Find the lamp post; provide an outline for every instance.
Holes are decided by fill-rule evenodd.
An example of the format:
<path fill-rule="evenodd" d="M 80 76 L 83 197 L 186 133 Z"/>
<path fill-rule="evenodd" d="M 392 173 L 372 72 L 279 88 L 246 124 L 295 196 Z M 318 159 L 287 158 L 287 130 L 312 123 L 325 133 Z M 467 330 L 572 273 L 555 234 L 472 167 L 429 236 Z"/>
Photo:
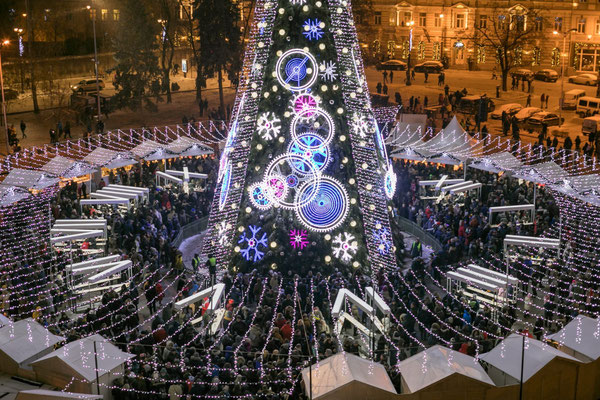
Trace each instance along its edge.
<path fill-rule="evenodd" d="M 98 120 L 99 122 L 101 114 L 100 91 L 98 75 L 98 57 L 97 48 L 96 27 L 96 8 L 91 12 L 93 33 L 94 51 L 94 61 L 96 84 L 97 110 Z M 92 6 L 88 5 L 86 8 L 91 11 Z"/>
<path fill-rule="evenodd" d="M 414 21 L 410 21 L 406 23 L 408 24 L 406 25 L 410 27 L 409 34 L 409 45 L 408 50 L 407 65 L 407 69 L 406 86 L 410 86 L 411 84 L 411 59 L 412 45 L 412 41 L 413 29 Z"/>
<path fill-rule="evenodd" d="M 566 38 L 568 33 L 570 39 L 570 33 L 576 30 L 574 28 L 562 33 L 563 35 L 562 59 L 561 68 L 561 95 L 559 101 L 559 126 L 561 126 L 563 118 L 562 116 L 563 112 L 564 92 L 564 82 L 565 62 L 565 58 Z M 567 58 L 567 63 L 570 58 L 570 40 L 569 43 L 569 54 Z M 553 31 L 554 36 L 560 33 L 557 30 Z"/>
<path fill-rule="evenodd" d="M 6 139 L 6 147 L 7 155 L 10 154 L 9 136 L 8 131 L 8 127 L 6 111 L 6 107 L 4 90 L 3 79 L 2 66 L 1 53 L 2 47 L 7 45 L 10 43 L 9 40 L 5 40 L 0 43 L 0 88 L 2 104 L 3 121 Z"/>

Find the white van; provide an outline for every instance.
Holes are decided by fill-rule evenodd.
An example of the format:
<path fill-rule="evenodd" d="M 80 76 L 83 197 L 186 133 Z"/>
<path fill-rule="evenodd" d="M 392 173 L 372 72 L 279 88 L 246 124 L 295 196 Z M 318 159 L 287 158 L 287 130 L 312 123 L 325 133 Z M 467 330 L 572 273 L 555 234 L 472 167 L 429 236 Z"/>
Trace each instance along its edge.
<path fill-rule="evenodd" d="M 580 117 L 584 117 L 588 112 L 592 115 L 596 113 L 600 112 L 600 98 L 590 97 L 586 96 L 579 98 L 577 105 L 576 112 Z"/>
<path fill-rule="evenodd" d="M 579 89 L 574 89 L 566 92 L 565 92 L 563 105 L 563 109 L 567 110 L 571 109 L 572 110 L 576 109 L 578 102 L 578 100 L 582 97 L 586 96 L 586 94 L 585 90 Z"/>
<path fill-rule="evenodd" d="M 595 134 L 599 132 L 600 132 L 600 114 L 598 114 L 584 119 L 582 125 L 582 132 L 583 134 L 588 136 L 591 134 Z"/>

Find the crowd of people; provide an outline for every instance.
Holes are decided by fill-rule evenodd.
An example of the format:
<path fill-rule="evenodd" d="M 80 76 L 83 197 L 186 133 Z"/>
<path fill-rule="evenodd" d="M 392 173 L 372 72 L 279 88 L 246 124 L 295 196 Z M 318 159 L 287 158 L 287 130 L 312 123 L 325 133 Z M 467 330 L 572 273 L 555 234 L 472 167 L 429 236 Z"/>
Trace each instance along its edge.
<path fill-rule="evenodd" d="M 446 272 L 473 259 L 491 269 L 503 271 L 502 240 L 506 234 L 551 234 L 557 230 L 560 202 L 554 193 L 539 187 L 535 203 L 539 211 L 533 221 L 524 213 L 503 216 L 497 221 L 488 220 L 488 207 L 533 202 L 533 185 L 487 172 L 469 170 L 469 179 L 483 183 L 481 195 L 450 196 L 439 202 L 422 198 L 418 181 L 464 173 L 449 166 L 395 161 L 393 165 L 398 178 L 393 215 L 414 222 L 441 244 L 441 251 L 424 257 L 420 241 L 406 247 L 407 260 L 399 260 L 396 268 L 371 275 L 359 271 L 337 270 L 330 276 L 324 276 L 317 266 L 308 266 L 303 275 L 275 271 L 264 265 L 244 274 L 220 270 L 217 280 L 225 285 L 223 320 L 216 329 L 213 324 L 220 314 L 207 312 L 205 303 L 196 303 L 177 311 L 172 304 L 211 285 L 203 264 L 184 265 L 181 251 L 171 244 L 184 225 L 208 215 L 216 181 L 218 164 L 213 157 L 174 160 L 171 168 L 180 169 L 184 162 L 192 172 L 208 173 L 208 178 L 188 193 L 177 187 L 155 187 L 156 162 L 113 171 L 104 180 L 91 182 L 92 191 L 110 182 L 150 188 L 148 201 L 126 212 L 100 207 L 79 207 L 78 200 L 87 194 L 73 181 L 56 194 L 50 208 L 53 219 L 106 217 L 110 233 L 106 246 L 107 254 L 120 254 L 134 264 L 131 278 L 123 274 L 118 286 L 103 293 L 97 305 L 72 316 L 73 294 L 65 276 L 66 264 L 84 259 L 81 251 L 75 252 L 73 261 L 67 253 L 40 252 L 37 263 L 29 261 L 16 266 L 16 272 L 4 278 L 2 311 L 14 319 L 31 317 L 71 341 L 99 332 L 125 351 L 136 355 L 126 366 L 126 373 L 110 384 L 115 399 L 131 400 L 159 397 L 222 398 L 252 397 L 302 399 L 300 371 L 310 364 L 318 368 L 319 361 L 341 351 L 372 358 L 383 365 L 400 393 L 402 379 L 396 367 L 400 361 L 438 343 L 472 356 L 491 350 L 508 332 L 519 330 L 541 339 L 581 312 L 593 315 L 598 312 L 598 286 L 592 278 L 599 257 L 592 250 L 598 239 L 578 236 L 583 228 L 576 218 L 568 222 L 567 245 L 560 256 L 545 252 L 535 255 L 548 263 L 532 264 L 532 254 L 521 251 L 510 264 L 511 273 L 522 282 L 509 290 L 517 294 L 515 303 L 506 302 L 499 311 L 476 297 L 468 298 L 461 292 L 446 291 Z M 331 309 L 339 290 L 345 288 L 362 296 L 368 286 L 373 286 L 391 308 L 391 315 L 381 317 L 386 329 L 365 340 L 348 322 L 338 332 Z M 345 310 L 366 326 L 373 327 L 370 317 L 354 305 Z M 574 267 L 566 272 L 560 266 L 565 264 Z M 9 291 L 8 287 L 21 287 L 20 291 Z"/>

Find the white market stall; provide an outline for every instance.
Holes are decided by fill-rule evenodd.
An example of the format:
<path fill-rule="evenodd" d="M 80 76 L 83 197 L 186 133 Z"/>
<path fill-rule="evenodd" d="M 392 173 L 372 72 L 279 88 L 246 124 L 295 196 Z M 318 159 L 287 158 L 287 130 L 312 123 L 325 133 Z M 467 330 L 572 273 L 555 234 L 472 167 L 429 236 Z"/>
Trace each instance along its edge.
<path fill-rule="evenodd" d="M 57 155 L 39 169 L 66 179 L 79 177 L 93 173 L 97 170 L 97 168 L 84 161 L 77 161 L 58 155 Z"/>
<path fill-rule="evenodd" d="M 582 315 L 576 317 L 558 332 L 548 337 L 549 339 L 558 343 L 558 349 L 567 354 L 576 358 L 585 364 L 580 370 L 578 375 L 579 387 L 577 395 L 579 399 L 593 400 L 600 398 L 600 319 L 595 319 Z"/>
<path fill-rule="evenodd" d="M 435 395 L 452 398 L 461 394 L 467 398 L 478 399 L 484 398 L 487 390 L 495 385 L 480 364 L 472 357 L 439 345 L 435 345 L 399 363 L 399 368 L 402 378 L 402 393 L 421 393 L 435 399 Z"/>
<path fill-rule="evenodd" d="M 59 181 L 58 177 L 49 173 L 40 171 L 14 168 L 9 173 L 2 182 L 2 185 L 15 186 L 28 189 L 41 190 L 58 183 Z"/>
<path fill-rule="evenodd" d="M 31 196 L 30 192 L 20 187 L 12 186 L 7 186 L 3 184 L 0 184 L 0 207 L 9 206 L 19 201 L 27 198 Z"/>
<path fill-rule="evenodd" d="M 302 377 L 305 395 L 311 393 L 313 399 L 359 399 L 382 400 L 390 399 L 396 395 L 396 391 L 385 369 L 382 365 L 348 353 L 340 353 L 319 361 L 318 371 L 316 365 L 302 369 Z"/>
<path fill-rule="evenodd" d="M 32 365 L 38 381 L 57 387 L 68 387 L 70 391 L 88 394 L 98 394 L 96 386 L 97 379 L 96 374 L 96 362 L 100 387 L 100 394 L 105 399 L 112 399 L 110 387 L 114 379 L 123 375 L 125 368 L 125 363 L 135 355 L 125 353 L 100 335 L 96 334 L 70 343 L 36 360 Z"/>
<path fill-rule="evenodd" d="M 520 169 L 524 164 L 510 152 L 500 152 L 484 156 L 468 165 L 470 167 L 485 171 L 496 173 L 504 171 L 515 171 Z"/>
<path fill-rule="evenodd" d="M 562 352 L 543 342 L 516 334 L 511 334 L 489 352 L 480 355 L 480 360 L 484 361 L 488 366 L 487 370 L 490 377 L 497 386 L 514 385 L 519 384 L 522 372 L 524 388 L 524 398 L 533 400 L 553 398 L 562 399 L 572 399 L 576 397 L 575 393 L 577 384 L 576 379 L 579 363 L 577 359 Z M 524 354 L 522 370 L 522 354 Z"/>
<path fill-rule="evenodd" d="M 144 159 L 151 154 L 155 152 L 160 149 L 164 149 L 165 145 L 159 143 L 155 141 L 147 139 L 132 149 L 131 148 L 131 152 L 138 157 Z"/>
<path fill-rule="evenodd" d="M 119 168 L 131 165 L 138 163 L 137 162 L 133 153 L 128 151 L 116 151 L 98 147 L 82 159 L 85 161 L 99 168 L 101 167 L 110 169 Z"/>
<path fill-rule="evenodd" d="M 104 397 L 101 395 L 97 395 L 77 393 L 62 391 L 43 389 L 35 389 L 31 390 L 23 390 L 18 392 L 14 400 L 98 400 Z"/>
<path fill-rule="evenodd" d="M 65 338 L 51 333 L 40 324 L 29 318 L 10 323 L 0 327 L 0 371 L 12 375 L 18 375 L 33 380 L 33 376 L 30 365 L 33 361 L 53 351 L 55 345 L 65 340 Z"/>

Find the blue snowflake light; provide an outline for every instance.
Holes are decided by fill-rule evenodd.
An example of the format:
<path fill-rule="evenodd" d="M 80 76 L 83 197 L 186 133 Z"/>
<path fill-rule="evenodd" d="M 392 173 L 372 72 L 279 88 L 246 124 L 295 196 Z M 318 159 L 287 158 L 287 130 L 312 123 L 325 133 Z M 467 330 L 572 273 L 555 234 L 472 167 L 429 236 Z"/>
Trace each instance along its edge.
<path fill-rule="evenodd" d="M 289 161 L 293 169 L 300 174 L 308 174 L 314 170 L 323 170 L 327 165 L 329 161 L 329 151 L 322 138 L 317 135 L 308 133 L 298 136 L 295 140 L 291 142 L 289 147 L 288 152 L 292 154 L 298 155 L 302 158 L 293 158 Z"/>
<path fill-rule="evenodd" d="M 377 245 L 379 251 L 381 255 L 388 254 L 392 247 L 391 234 L 388 228 L 382 227 L 380 223 L 377 221 L 376 228 L 373 232 L 373 239 Z"/>
<path fill-rule="evenodd" d="M 317 19 L 312 20 L 307 18 L 303 26 L 304 31 L 303 33 L 306 38 L 310 40 L 317 40 L 321 39 L 324 34 L 323 30 L 324 24 Z"/>
<path fill-rule="evenodd" d="M 238 241 L 238 244 L 245 243 L 247 247 L 240 249 L 241 254 L 247 261 L 251 261 L 255 262 L 260 260 L 264 257 L 264 252 L 259 250 L 262 247 L 267 248 L 267 236 L 265 232 L 263 232 L 259 239 L 261 227 L 251 225 L 247 228 L 252 232 L 249 236 L 246 231 L 243 232 Z"/>

